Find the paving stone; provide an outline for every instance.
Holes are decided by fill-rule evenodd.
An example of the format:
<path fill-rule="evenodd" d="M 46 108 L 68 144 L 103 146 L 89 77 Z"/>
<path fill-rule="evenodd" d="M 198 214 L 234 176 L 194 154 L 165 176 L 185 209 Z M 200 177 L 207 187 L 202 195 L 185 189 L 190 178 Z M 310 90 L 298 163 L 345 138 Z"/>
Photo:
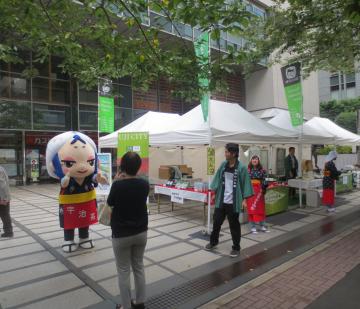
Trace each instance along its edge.
<path fill-rule="evenodd" d="M 21 307 L 23 309 L 37 309 L 48 308 L 55 309 L 74 308 L 79 309 L 88 307 L 89 306 L 99 303 L 104 300 L 97 295 L 94 291 L 87 287 L 82 288 L 78 289 L 53 297 Z"/>
<path fill-rule="evenodd" d="M 73 288 L 82 286 L 83 284 L 75 275 L 71 274 L 66 274 L 61 276 L 56 277 L 42 281 L 29 284 L 16 288 L 12 289 L 0 294 L 0 302 L 4 308 L 15 306 L 32 301 L 56 294 L 63 291 L 70 290 Z"/>
<path fill-rule="evenodd" d="M 92 264 L 103 261 L 105 259 L 114 258 L 113 248 L 107 248 L 109 249 L 105 249 L 98 251 L 97 250 L 95 255 L 92 250 L 83 250 L 83 254 L 78 255 L 69 257 L 68 260 L 72 263 L 77 267 L 80 267 Z"/>
<path fill-rule="evenodd" d="M 55 274 L 61 272 L 68 271 L 68 269 L 61 263 L 57 261 L 53 261 L 51 262 L 45 263 L 38 265 L 9 272 L 1 274 L 0 289 L 9 286 L 16 284 L 22 283 L 27 281 Z M 7 292 L 2 292 L 5 293 Z"/>
<path fill-rule="evenodd" d="M 35 243 L 37 241 L 31 237 L 22 237 L 18 238 L 18 237 L 15 233 L 13 238 L 2 239 L 4 240 L 0 241 L 0 249 L 4 249 L 16 246 L 18 246 L 31 243 Z"/>
<path fill-rule="evenodd" d="M 199 251 L 182 256 L 165 262 L 161 264 L 172 270 L 179 273 L 204 264 L 218 259 L 220 258 L 220 256 L 204 250 L 199 250 Z"/>
<path fill-rule="evenodd" d="M 195 250 L 199 250 L 198 247 L 192 246 L 188 244 L 184 243 L 178 243 L 180 244 L 171 245 L 161 249 L 149 251 L 145 252 L 145 256 L 154 261 L 157 262 L 161 261 L 178 256 L 184 255 L 190 252 Z"/>
<path fill-rule="evenodd" d="M 35 253 L 24 256 L 16 257 L 10 259 L 2 260 L 0 264 L 0 272 L 11 271 L 11 270 L 27 266 L 28 267 L 38 263 L 47 262 L 54 260 L 55 258 L 54 256 L 47 252 L 42 252 L 38 253 Z"/>
<path fill-rule="evenodd" d="M 28 244 L 20 246 L 7 249 L 1 249 L 0 252 L 0 260 L 2 259 L 14 257 L 21 255 L 27 254 L 33 252 L 39 251 L 43 251 L 45 250 L 44 247 L 37 243 L 30 243 L 32 244 Z"/>
<path fill-rule="evenodd" d="M 161 226 L 168 225 L 181 221 L 175 218 L 168 217 L 163 219 L 152 221 L 149 222 L 149 227 L 157 227 Z"/>
<path fill-rule="evenodd" d="M 171 233 L 176 231 L 183 230 L 190 227 L 193 227 L 197 224 L 186 222 L 179 222 L 181 223 L 176 223 L 169 226 L 162 227 L 158 227 L 157 230 L 168 233 Z"/>
<path fill-rule="evenodd" d="M 161 236 L 154 237 L 150 239 L 148 239 L 146 247 L 146 250 L 150 250 L 154 248 L 155 247 L 162 246 L 178 242 L 179 241 L 171 237 L 165 235 L 161 235 Z"/>

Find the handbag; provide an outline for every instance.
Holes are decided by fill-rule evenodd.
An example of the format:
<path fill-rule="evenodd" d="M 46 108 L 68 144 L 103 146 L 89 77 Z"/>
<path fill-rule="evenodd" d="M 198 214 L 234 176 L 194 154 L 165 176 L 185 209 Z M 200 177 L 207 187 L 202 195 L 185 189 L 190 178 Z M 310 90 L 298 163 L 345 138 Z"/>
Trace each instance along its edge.
<path fill-rule="evenodd" d="M 105 200 L 103 200 L 98 202 L 98 217 L 99 223 L 108 226 L 110 226 L 111 220 L 112 211 L 112 207 L 109 206 Z"/>

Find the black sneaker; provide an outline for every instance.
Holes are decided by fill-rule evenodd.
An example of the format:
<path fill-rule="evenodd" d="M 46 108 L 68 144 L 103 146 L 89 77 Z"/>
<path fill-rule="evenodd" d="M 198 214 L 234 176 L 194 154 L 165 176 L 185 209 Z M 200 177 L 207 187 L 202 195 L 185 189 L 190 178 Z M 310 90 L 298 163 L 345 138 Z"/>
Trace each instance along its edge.
<path fill-rule="evenodd" d="M 236 250 L 232 249 L 230 253 L 230 257 L 236 257 L 240 255 L 240 250 Z"/>
<path fill-rule="evenodd" d="M 1 237 L 9 237 L 9 238 L 14 236 L 13 232 L 6 232 L 2 234 L 1 233 Z"/>
<path fill-rule="evenodd" d="M 211 251 L 217 247 L 217 244 L 213 244 L 209 243 L 205 246 L 205 250 L 210 251 Z"/>

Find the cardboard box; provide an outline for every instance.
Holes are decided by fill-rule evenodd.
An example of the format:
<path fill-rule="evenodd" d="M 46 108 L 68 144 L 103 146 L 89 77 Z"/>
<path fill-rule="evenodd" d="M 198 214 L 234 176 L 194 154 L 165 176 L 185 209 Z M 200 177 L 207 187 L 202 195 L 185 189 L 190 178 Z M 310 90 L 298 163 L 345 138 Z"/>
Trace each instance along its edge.
<path fill-rule="evenodd" d="M 171 175 L 170 167 L 166 166 L 160 166 L 159 169 L 159 179 L 169 179 Z"/>
<path fill-rule="evenodd" d="M 177 165 L 181 172 L 182 173 L 187 173 L 188 168 L 187 165 Z"/>

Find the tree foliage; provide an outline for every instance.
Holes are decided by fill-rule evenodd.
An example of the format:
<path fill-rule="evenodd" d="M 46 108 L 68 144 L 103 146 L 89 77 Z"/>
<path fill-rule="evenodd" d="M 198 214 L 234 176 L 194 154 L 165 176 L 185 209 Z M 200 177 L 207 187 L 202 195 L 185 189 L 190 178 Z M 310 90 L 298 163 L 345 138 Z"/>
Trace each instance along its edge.
<path fill-rule="evenodd" d="M 357 133 L 357 122 L 356 124 L 357 118 L 356 113 L 360 108 L 360 97 L 355 99 L 351 99 L 336 101 L 338 100 L 333 100 L 326 102 L 322 102 L 320 105 L 320 116 L 323 117 L 328 118 L 346 129 L 354 133 Z"/>
<path fill-rule="evenodd" d="M 354 72 L 354 64 L 360 61 L 360 2 L 357 0 L 283 0 L 274 0 L 275 5 L 269 10 L 269 18 L 256 29 L 264 34 L 257 42 L 258 52 L 266 55 L 274 51 L 274 61 L 279 61 L 284 55 L 288 55 L 288 62 L 292 62 L 301 61 L 304 72 L 304 75 L 316 70 L 321 69 L 328 71 L 337 71 Z"/>
<path fill-rule="evenodd" d="M 339 154 L 351 154 L 352 152 L 352 147 L 350 146 L 336 146 L 326 145 L 326 146 L 322 148 L 317 150 L 317 154 L 322 155 L 327 155 L 330 151 L 335 150 Z"/>
<path fill-rule="evenodd" d="M 201 91 L 224 89 L 224 76 L 239 69 L 239 66 L 250 67 L 257 59 L 251 46 L 239 50 L 229 47 L 228 53 L 214 53 L 209 65 L 198 66 L 191 41 L 182 38 L 178 29 L 180 23 L 185 23 L 202 31 L 211 31 L 212 40 L 220 40 L 221 30 L 238 35 L 246 39 L 252 22 L 257 17 L 248 12 L 241 1 L 232 1 L 204 0 L 152 0 L 79 0 L 75 1 L 63 0 L 8 0 L 0 2 L 0 60 L 11 62 L 22 61 L 18 56 L 19 50 L 30 50 L 34 52 L 34 61 L 44 62 L 50 54 L 59 55 L 63 60 L 61 66 L 66 73 L 90 86 L 95 84 L 98 77 L 117 78 L 131 75 L 134 88 L 145 89 L 160 76 L 169 80 L 176 89 L 181 89 L 180 95 L 189 99 L 199 97 Z M 164 34 L 157 28 L 144 26 L 148 18 L 147 13 L 148 5 L 154 10 L 161 13 L 169 23 L 173 24 L 177 37 Z M 197 89 L 197 79 L 199 75 L 210 75 L 210 89 Z M 37 75 L 35 70 L 27 70 L 29 74 Z"/>
<path fill-rule="evenodd" d="M 355 133 L 357 132 L 357 128 L 356 121 L 357 117 L 355 112 L 342 112 L 335 118 L 335 122 L 340 126 L 350 131 Z"/>

